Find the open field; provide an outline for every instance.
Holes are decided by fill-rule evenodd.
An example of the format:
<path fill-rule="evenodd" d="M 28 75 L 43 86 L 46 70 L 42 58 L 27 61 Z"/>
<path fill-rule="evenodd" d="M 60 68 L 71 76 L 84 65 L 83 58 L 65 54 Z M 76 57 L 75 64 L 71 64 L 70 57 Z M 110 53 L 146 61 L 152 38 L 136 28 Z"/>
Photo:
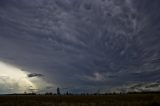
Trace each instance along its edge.
<path fill-rule="evenodd" d="M 160 106 L 160 94 L 122 94 L 120 95 L 108 95 L 90 96 L 68 96 L 53 96 L 35 95 L 8 95 L 0 96 L 0 106 Z"/>

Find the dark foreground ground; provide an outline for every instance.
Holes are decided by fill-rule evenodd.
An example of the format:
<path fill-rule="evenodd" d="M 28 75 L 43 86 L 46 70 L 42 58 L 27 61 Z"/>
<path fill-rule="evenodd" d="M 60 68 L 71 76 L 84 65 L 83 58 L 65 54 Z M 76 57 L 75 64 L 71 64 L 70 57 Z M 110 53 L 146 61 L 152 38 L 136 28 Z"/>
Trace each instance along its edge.
<path fill-rule="evenodd" d="M 51 96 L 33 95 L 8 95 L 0 96 L 0 106 L 160 106 L 160 94 L 123 94 L 119 95 L 108 95 L 90 96 Z"/>

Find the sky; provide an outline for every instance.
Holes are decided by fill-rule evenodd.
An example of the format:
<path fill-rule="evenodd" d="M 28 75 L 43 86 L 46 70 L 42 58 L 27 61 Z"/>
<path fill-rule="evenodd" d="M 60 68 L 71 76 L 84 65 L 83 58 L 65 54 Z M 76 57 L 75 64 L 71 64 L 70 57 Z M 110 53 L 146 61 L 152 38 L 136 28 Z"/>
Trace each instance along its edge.
<path fill-rule="evenodd" d="M 63 92 L 67 91 L 76 93 L 91 92 L 135 91 L 139 91 L 150 90 L 148 91 L 160 90 L 160 20 L 160 1 L 158 0 L 29 0 L 0 0 L 0 93 L 2 94 L 6 93 L 37 92 L 55 92 L 57 87 L 60 87 Z"/>

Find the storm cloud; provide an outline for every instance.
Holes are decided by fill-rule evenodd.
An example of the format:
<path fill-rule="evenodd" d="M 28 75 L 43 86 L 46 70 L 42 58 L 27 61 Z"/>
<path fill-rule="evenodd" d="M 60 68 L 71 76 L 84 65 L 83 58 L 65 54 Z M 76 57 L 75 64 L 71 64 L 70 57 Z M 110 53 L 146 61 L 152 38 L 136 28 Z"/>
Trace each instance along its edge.
<path fill-rule="evenodd" d="M 27 70 L 30 73 L 42 73 L 40 74 L 29 74 L 28 77 L 45 76 L 49 82 L 60 87 L 74 87 L 81 91 L 83 89 L 89 88 L 100 89 L 110 89 L 130 83 L 135 82 L 139 83 L 144 82 L 154 82 L 160 79 L 160 63 L 152 60 L 160 59 L 160 21 L 159 23 L 160 15 L 160 1 L 158 0 L 103 0 L 30 0 L 32 1 L 24 0 L 0 0 L 0 61 L 11 64 L 23 70 Z"/>
<path fill-rule="evenodd" d="M 30 78 L 37 77 L 43 77 L 45 75 L 34 73 L 26 75 Z"/>

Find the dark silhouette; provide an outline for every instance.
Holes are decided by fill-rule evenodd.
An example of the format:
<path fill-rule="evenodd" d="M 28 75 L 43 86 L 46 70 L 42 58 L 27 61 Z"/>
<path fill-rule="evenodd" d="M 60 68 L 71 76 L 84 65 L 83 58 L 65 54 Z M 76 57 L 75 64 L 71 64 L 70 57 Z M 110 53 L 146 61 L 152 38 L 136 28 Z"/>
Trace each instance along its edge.
<path fill-rule="evenodd" d="M 60 88 L 57 88 L 57 95 L 61 95 L 60 90 Z"/>

